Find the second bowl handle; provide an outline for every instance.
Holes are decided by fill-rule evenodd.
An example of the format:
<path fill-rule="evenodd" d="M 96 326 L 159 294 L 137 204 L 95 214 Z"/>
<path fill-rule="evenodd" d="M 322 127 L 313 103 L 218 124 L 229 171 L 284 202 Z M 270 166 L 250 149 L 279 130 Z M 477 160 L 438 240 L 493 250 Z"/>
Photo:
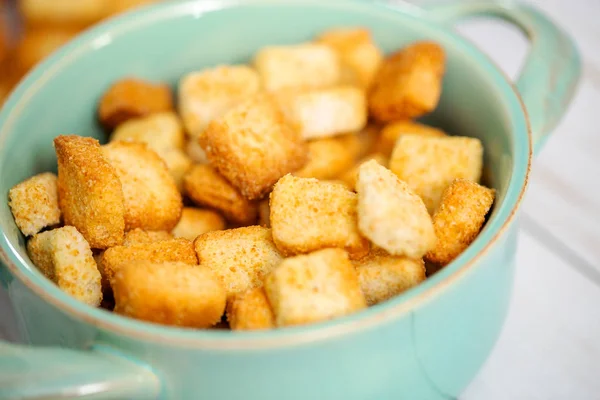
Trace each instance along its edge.
<path fill-rule="evenodd" d="M 541 148 L 548 136 L 564 114 L 574 95 L 581 73 L 581 63 L 579 54 L 575 45 L 569 36 L 560 28 L 539 11 L 527 5 L 499 0 L 488 1 L 455 1 L 426 7 L 426 17 L 441 23 L 454 23 L 464 19 L 481 16 L 498 18 L 516 25 L 527 37 L 531 43 L 530 50 L 516 84 L 525 105 L 528 114 L 533 136 L 534 151 L 536 152 Z"/>

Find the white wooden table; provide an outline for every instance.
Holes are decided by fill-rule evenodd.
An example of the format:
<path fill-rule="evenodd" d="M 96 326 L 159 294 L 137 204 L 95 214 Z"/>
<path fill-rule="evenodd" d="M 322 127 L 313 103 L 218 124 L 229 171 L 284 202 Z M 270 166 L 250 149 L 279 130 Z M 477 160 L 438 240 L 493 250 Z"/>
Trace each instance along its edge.
<path fill-rule="evenodd" d="M 600 35 L 600 1 L 596 0 L 532 0 L 574 36 L 582 53 L 584 68 L 582 83 L 571 108 L 535 162 L 529 191 L 524 204 L 515 290 L 510 313 L 501 337 L 492 354 L 478 376 L 461 396 L 460 400 L 590 400 L 600 398 L 600 271 L 600 189 L 592 177 L 594 173 L 600 172 L 600 159 L 596 158 L 595 149 L 600 150 Z M 477 43 L 512 76 L 516 76 L 527 49 L 526 40 L 515 30 L 497 22 L 485 20 L 462 25 L 459 30 Z M 7 310 L 1 307 L 5 294 L 0 292 L 0 336 L 15 338 Z"/>

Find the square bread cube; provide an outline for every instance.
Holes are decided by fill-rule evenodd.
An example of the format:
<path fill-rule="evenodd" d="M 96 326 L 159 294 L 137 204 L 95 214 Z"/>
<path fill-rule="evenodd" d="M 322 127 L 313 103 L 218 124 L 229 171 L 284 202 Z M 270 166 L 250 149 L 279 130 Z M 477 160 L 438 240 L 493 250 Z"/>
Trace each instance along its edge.
<path fill-rule="evenodd" d="M 194 247 L 193 242 L 186 239 L 178 238 L 179 239 L 162 240 L 138 244 L 131 244 L 127 246 L 115 246 L 108 249 L 102 254 L 99 264 L 101 264 L 106 278 L 111 284 L 116 273 L 122 266 L 138 261 L 143 261 L 159 263 L 164 262 L 180 262 L 191 265 L 197 265 L 198 261 Z"/>
<path fill-rule="evenodd" d="M 430 214 L 436 210 L 439 204 L 442 193 L 454 179 L 467 179 L 478 183 L 481 176 L 483 165 L 483 146 L 479 139 L 467 137 L 433 137 L 410 134 L 404 134 L 397 141 L 388 166 L 399 178 L 407 183 L 423 200 Z"/>
<path fill-rule="evenodd" d="M 407 120 L 408 121 L 398 121 L 389 123 L 384 126 L 378 138 L 373 150 L 390 157 L 394 148 L 396 142 L 399 137 L 404 134 L 411 134 L 436 137 L 442 137 L 447 136 L 443 130 L 416 122 Z"/>
<path fill-rule="evenodd" d="M 369 250 L 369 242 L 360 235 L 357 224 L 357 195 L 340 184 L 321 181 L 311 178 L 300 178 L 286 175 L 275 186 L 270 198 L 271 213 L 270 217 L 274 242 L 279 250 L 286 256 L 303 253 L 307 253 L 324 248 L 335 247 L 346 249 L 352 258 L 359 258 L 367 254 Z"/>
<path fill-rule="evenodd" d="M 468 180 L 462 179 L 457 179 L 450 184 L 443 193 L 440 205 L 433 217 L 434 228 L 438 241 L 436 246 L 426 254 L 426 261 L 444 266 L 448 264 L 463 252 L 476 238 L 485 222 L 485 218 L 494 201 L 495 191 Z"/>
<path fill-rule="evenodd" d="M 227 319 L 232 330 L 253 330 L 270 329 L 275 327 L 275 318 L 265 292 L 264 287 L 257 287 L 246 292 L 237 294 L 230 298 L 227 303 L 226 312 Z"/>
<path fill-rule="evenodd" d="M 30 236 L 39 232 L 43 229 L 60 223 L 61 214 L 58 202 L 57 181 L 56 175 L 52 173 L 41 173 L 30 178 L 22 182 L 11 188 L 8 195 L 9 201 L 9 205 L 17 226 L 25 236 Z"/>
<path fill-rule="evenodd" d="M 125 234 L 125 238 L 123 242 L 123 246 L 129 246 L 133 245 L 153 243 L 165 240 L 170 240 L 175 238 L 170 232 L 166 231 L 146 231 L 139 228 L 135 228 Z"/>
<path fill-rule="evenodd" d="M 338 57 L 334 50 L 324 44 L 312 43 L 302 43 L 293 45 L 281 46 L 268 46 L 264 47 L 256 53 L 253 63 L 261 78 L 264 88 L 268 91 L 275 91 L 293 88 L 323 88 L 337 84 L 341 77 L 341 70 Z"/>
<path fill-rule="evenodd" d="M 271 96 L 261 95 L 249 100 L 232 109 L 219 118 L 213 121 L 200 137 L 200 142 L 207 155 L 210 164 L 247 198 L 251 200 L 260 198 L 270 191 L 279 178 L 287 173 L 294 172 L 305 164 L 308 151 L 303 139 L 288 123 Z"/>
<path fill-rule="evenodd" d="M 126 230 L 138 228 L 146 230 L 163 230 L 170 231 L 177 223 L 180 217 L 182 206 L 182 197 L 173 178 L 170 174 L 163 160 L 153 151 L 144 144 L 140 143 L 116 141 L 102 147 L 103 154 L 107 161 L 113 166 L 122 185 L 124 197 Z"/>
<path fill-rule="evenodd" d="M 353 153 L 356 160 L 362 159 L 366 156 L 376 152 L 374 149 L 375 144 L 378 139 L 381 128 L 379 125 L 373 123 L 369 123 L 362 129 L 360 131 L 338 136 L 335 138 L 339 141 Z"/>
<path fill-rule="evenodd" d="M 185 152 L 177 148 L 170 149 L 164 150 L 158 154 L 165 163 L 168 171 L 173 179 L 180 193 L 183 189 L 183 181 L 185 175 L 193 165 L 192 160 L 187 156 Z"/>
<path fill-rule="evenodd" d="M 325 139 L 319 139 L 308 142 L 308 162 L 301 168 L 293 173 L 294 176 L 327 180 L 335 178 L 350 168 L 354 164 L 355 158 L 355 153 L 351 147 L 346 145 L 343 140 L 336 138 L 327 138 Z"/>
<path fill-rule="evenodd" d="M 358 177 L 358 172 L 361 165 L 367 161 L 374 160 L 382 166 L 386 167 L 388 163 L 388 159 L 381 154 L 374 153 L 360 160 L 351 168 L 344 173 L 339 176 L 339 179 L 349 188 L 354 191 L 356 190 L 356 184 Z"/>
<path fill-rule="evenodd" d="M 273 309 L 277 326 L 289 326 L 313 323 L 323 321 L 353 313 L 366 307 L 366 302 L 359 283 L 357 272 L 349 260 L 346 251 L 339 249 L 324 249 L 310 254 L 297 256 L 285 259 L 265 280 L 265 289 L 269 302 Z"/>
<path fill-rule="evenodd" d="M 74 226 L 81 233 L 92 248 L 102 249 L 121 244 L 124 238 L 125 220 L 125 211 L 123 191 L 120 179 L 114 167 L 104 158 L 99 142 L 94 139 L 71 135 L 55 137 L 54 142 L 58 163 L 58 178 L 57 182 L 59 205 L 63 216 L 64 224 Z"/>
<path fill-rule="evenodd" d="M 432 220 L 421 198 L 412 191 L 405 182 L 398 179 L 392 172 L 375 161 L 372 160 L 360 165 L 356 187 L 358 195 L 358 226 L 361 233 L 379 247 L 393 255 L 420 258 L 435 246 L 436 240 Z"/>
<path fill-rule="evenodd" d="M 365 296 L 368 305 L 371 306 L 387 300 L 422 282 L 426 279 L 426 270 L 422 259 L 413 259 L 406 257 L 391 256 L 384 251 L 373 251 L 367 256 L 353 263 L 356 268 L 362 292 Z"/>
<path fill-rule="evenodd" d="M 367 120 L 367 108 L 364 90 L 350 86 L 335 86 L 327 88 L 308 90 L 291 90 L 279 92 L 276 97 L 280 106 L 286 117 L 302 135 L 306 139 L 326 138 L 348 132 L 359 131 L 365 127 Z"/>
<path fill-rule="evenodd" d="M 198 205 L 213 208 L 219 211 L 229 220 L 235 223 L 244 224 L 251 224 L 255 222 L 257 217 L 257 206 L 256 202 L 247 200 L 239 191 L 209 165 L 194 165 L 185 176 L 183 185 L 184 191 L 193 202 Z"/>
<path fill-rule="evenodd" d="M 329 46 L 336 52 L 341 62 L 341 78 L 342 82 L 356 85 L 366 89 L 369 87 L 383 59 L 383 54 L 374 41 L 369 30 L 362 27 L 341 27 L 327 30 L 317 37 L 316 42 Z"/>
<path fill-rule="evenodd" d="M 113 283 L 113 289 L 115 301 L 115 312 L 125 316 L 159 324 L 195 328 L 207 328 L 220 321 L 226 305 L 226 295 L 223 287 L 210 269 L 202 266 L 194 266 L 179 262 L 164 262 L 136 261 L 124 265 L 115 276 Z"/>
<path fill-rule="evenodd" d="M 194 243 L 200 264 L 209 267 L 221 281 L 227 291 L 228 297 L 257 287 L 262 286 L 263 278 L 279 264 L 282 258 L 274 244 L 271 235 L 271 230 L 260 226 L 251 226 L 240 228 L 208 232 L 198 237 Z"/>
<path fill-rule="evenodd" d="M 171 90 L 166 84 L 159 84 L 132 77 L 127 77 L 112 84 L 103 95 L 100 100 L 98 112 L 100 121 L 107 129 L 113 129 L 128 120 L 156 113 L 173 110 L 173 104 Z"/>
<path fill-rule="evenodd" d="M 89 245 L 83 236 L 73 226 L 67 226 L 44 232 L 35 235 L 27 242 L 27 249 L 31 260 L 45 276 L 51 280 L 62 290 L 78 300 L 95 307 L 99 305 L 102 300 L 101 275 L 97 268 Z"/>
<path fill-rule="evenodd" d="M 373 117 L 382 122 L 389 122 L 397 120 L 414 119 L 434 110 L 438 103 L 441 94 L 443 77 L 445 70 L 445 51 L 438 43 L 424 41 L 411 44 L 385 58 L 375 77 L 368 97 L 369 109 Z"/>
<path fill-rule="evenodd" d="M 194 141 L 213 119 L 217 118 L 233 107 L 259 92 L 261 85 L 260 78 L 257 72 L 250 67 L 243 65 L 218 65 L 218 66 L 187 74 L 180 80 L 178 94 L 179 101 L 178 105 L 180 114 L 184 122 L 186 130 Z"/>
<path fill-rule="evenodd" d="M 225 229 L 225 220 L 220 214 L 212 210 L 189 207 L 184 207 L 182 213 L 180 220 L 171 233 L 176 237 L 181 237 L 193 241 L 199 236 L 207 232 Z"/>
<path fill-rule="evenodd" d="M 121 141 L 145 143 L 151 149 L 159 154 L 163 151 L 169 149 L 176 148 L 183 150 L 185 143 L 185 134 L 181 123 L 177 115 L 173 111 L 168 111 L 131 119 L 118 126 L 113 132 L 110 137 L 110 141 Z"/>

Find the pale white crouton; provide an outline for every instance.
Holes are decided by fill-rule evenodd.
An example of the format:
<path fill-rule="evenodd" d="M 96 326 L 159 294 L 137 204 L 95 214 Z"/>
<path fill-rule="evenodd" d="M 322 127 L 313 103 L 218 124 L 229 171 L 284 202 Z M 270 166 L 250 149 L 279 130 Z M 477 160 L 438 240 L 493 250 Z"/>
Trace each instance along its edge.
<path fill-rule="evenodd" d="M 339 249 L 325 249 L 310 254 L 287 258 L 265 279 L 265 290 L 269 301 L 274 311 L 277 325 L 282 326 L 300 325 L 322 321 L 353 313 L 366 307 L 366 302 L 359 284 L 357 272 L 349 260 L 346 251 Z"/>
<path fill-rule="evenodd" d="M 164 150 L 174 148 L 183 149 L 185 141 L 185 135 L 180 121 L 177 115 L 173 111 L 168 111 L 128 120 L 117 127 L 111 136 L 110 141 L 117 141 L 138 142 L 145 143 L 148 147 L 156 152 L 160 155 Z"/>
<path fill-rule="evenodd" d="M 198 236 L 210 231 L 219 230 L 223 230 L 226 224 L 224 219 L 218 212 L 208 209 L 204 209 L 189 207 L 183 207 L 181 218 L 175 227 L 172 232 L 175 237 L 181 237 L 192 241 L 196 239 Z"/>
<path fill-rule="evenodd" d="M 33 263 L 50 279 L 61 289 L 78 300 L 92 306 L 98 306 L 102 299 L 101 276 L 94 259 L 89 245 L 83 236 L 73 226 L 67 226 L 34 235 L 27 243 L 28 253 Z"/>
<path fill-rule="evenodd" d="M 29 236 L 37 233 L 47 227 L 59 224 L 60 220 L 61 214 L 58 202 L 57 185 L 57 177 L 52 173 L 43 173 L 32 177 L 14 186 L 9 192 L 9 204 L 16 224 L 25 236 Z"/>
<path fill-rule="evenodd" d="M 242 65 L 221 65 L 191 73 L 183 77 L 180 82 L 178 95 L 179 101 L 179 111 L 187 131 L 191 138 L 197 138 L 210 122 L 241 102 L 258 92 L 260 88 L 260 79 L 257 73 L 252 68 Z"/>
<path fill-rule="evenodd" d="M 365 94 L 361 89 L 350 86 L 337 86 L 335 87 L 314 90 L 292 91 L 284 91 L 278 94 L 277 98 L 282 110 L 288 119 L 300 132 L 305 139 L 323 138 L 354 131 L 359 131 L 365 127 L 367 120 L 367 108 Z"/>
<path fill-rule="evenodd" d="M 249 291 L 235 295 L 228 301 L 226 311 L 227 319 L 232 330 L 254 330 L 274 328 L 275 326 L 274 315 L 265 293 L 264 286 L 249 290 Z"/>
<path fill-rule="evenodd" d="M 338 57 L 334 50 L 324 44 L 306 43 L 284 46 L 270 46 L 264 47 L 255 54 L 254 65 L 259 74 L 266 90 L 271 91 L 293 88 L 320 88 L 334 85 L 340 80 L 341 70 Z"/>
<path fill-rule="evenodd" d="M 198 140 L 194 139 L 190 139 L 187 143 L 186 148 L 186 152 L 188 156 L 194 163 L 199 164 L 205 164 L 209 162 L 207 158 L 206 153 L 199 144 Z"/>
<path fill-rule="evenodd" d="M 432 221 L 422 200 L 409 188 L 407 184 L 401 181 L 390 171 L 373 159 L 360 166 L 356 187 L 358 195 L 358 225 L 362 234 L 368 238 L 375 244 L 393 255 L 404 256 L 412 258 L 420 258 L 435 246 L 436 240 Z"/>

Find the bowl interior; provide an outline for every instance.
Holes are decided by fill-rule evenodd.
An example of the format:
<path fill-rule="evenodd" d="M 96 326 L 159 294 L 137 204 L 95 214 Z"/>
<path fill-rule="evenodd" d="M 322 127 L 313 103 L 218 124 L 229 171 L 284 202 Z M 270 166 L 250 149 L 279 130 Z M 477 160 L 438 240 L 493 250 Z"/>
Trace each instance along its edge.
<path fill-rule="evenodd" d="M 476 254 L 499 229 L 512 210 L 525 181 L 529 148 L 526 123 L 516 95 L 501 73 L 480 53 L 467 43 L 447 31 L 423 21 L 409 8 L 392 9 L 385 6 L 352 1 L 336 2 L 297 1 L 281 2 L 257 1 L 225 8 L 224 2 L 199 1 L 163 4 L 112 20 L 82 35 L 35 69 L 13 94 L 0 114 L 0 190 L 5 199 L 10 188 L 27 177 L 45 171 L 57 171 L 52 139 L 59 134 L 89 135 L 105 141 L 105 136 L 96 121 L 96 108 L 99 97 L 113 81 L 127 75 L 168 82 L 175 90 L 179 78 L 188 72 L 223 63 L 244 63 L 250 61 L 254 53 L 264 45 L 291 44 L 310 40 L 317 34 L 333 26 L 361 25 L 369 28 L 378 43 L 387 53 L 418 39 L 434 39 L 445 47 L 448 59 L 441 104 L 426 120 L 455 134 L 477 137 L 484 142 L 487 183 L 497 189 L 497 202 L 488 224 L 479 239 L 460 259 L 419 287 L 380 307 L 390 306 L 442 279 Z M 66 302 L 71 300 L 46 284 L 27 258 L 24 238 L 15 225 L 6 200 L 0 201 L 1 246 L 32 280 Z M 89 309 L 100 316 L 103 311 Z M 221 336 L 223 332 L 206 332 Z"/>

